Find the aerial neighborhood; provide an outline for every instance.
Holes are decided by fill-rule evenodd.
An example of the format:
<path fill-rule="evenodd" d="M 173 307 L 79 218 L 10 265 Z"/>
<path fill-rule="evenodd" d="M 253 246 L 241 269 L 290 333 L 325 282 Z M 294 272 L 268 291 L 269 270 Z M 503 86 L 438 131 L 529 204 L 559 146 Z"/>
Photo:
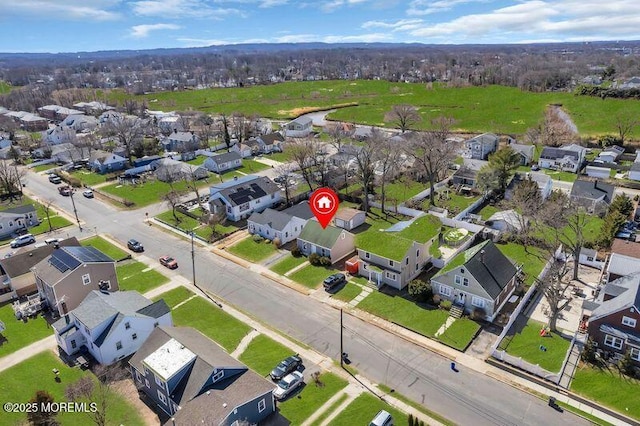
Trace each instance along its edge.
<path fill-rule="evenodd" d="M 94 66 L 95 83 L 44 90 L 63 74 L 45 68 L 30 70 L 32 83 L 0 85 L 0 394 L 6 402 L 87 402 L 87 412 L 6 413 L 9 424 L 272 425 L 372 425 L 473 424 L 506 424 L 638 424 L 640 418 L 640 112 L 633 78 L 617 78 L 601 62 L 589 68 L 602 83 L 585 86 L 587 75 L 572 75 L 574 93 L 539 89 L 536 113 L 515 108 L 503 116 L 490 106 L 497 92 L 525 98 L 535 92 L 456 75 L 461 66 L 447 60 L 448 71 L 423 81 L 427 67 L 413 68 L 396 78 L 364 77 L 366 66 L 330 79 L 298 60 L 266 77 L 268 84 L 248 77 L 252 67 L 233 63 L 233 73 L 205 85 L 205 75 L 180 81 L 157 72 L 110 74 Z M 473 393 L 514 394 L 507 410 Z M 444 107 L 450 94 L 469 89 L 462 106 Z M 614 100 L 631 111 L 603 119 Z M 46 93 L 32 106 L 26 93 Z M 69 83 L 82 78 L 66 70 Z M 6 387 L 25 380 L 20 390 Z M 487 109 L 479 119 L 475 107 Z"/>

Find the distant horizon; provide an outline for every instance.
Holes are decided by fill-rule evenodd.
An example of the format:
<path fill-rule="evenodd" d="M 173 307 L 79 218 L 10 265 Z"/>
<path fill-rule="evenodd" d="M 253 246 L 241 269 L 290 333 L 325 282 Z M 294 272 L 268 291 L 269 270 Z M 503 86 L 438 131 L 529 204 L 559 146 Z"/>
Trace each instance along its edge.
<path fill-rule="evenodd" d="M 302 43 L 383 43 L 441 45 L 482 45 L 603 42 L 640 40 L 640 3 L 635 0 L 613 0 L 605 3 L 593 0 L 279 0 L 69 0 L 44 2 L 40 0 L 3 0 L 0 5 L 4 36 L 0 41 L 0 52 L 8 54 L 60 54 L 80 52 L 127 51 L 255 44 Z"/>

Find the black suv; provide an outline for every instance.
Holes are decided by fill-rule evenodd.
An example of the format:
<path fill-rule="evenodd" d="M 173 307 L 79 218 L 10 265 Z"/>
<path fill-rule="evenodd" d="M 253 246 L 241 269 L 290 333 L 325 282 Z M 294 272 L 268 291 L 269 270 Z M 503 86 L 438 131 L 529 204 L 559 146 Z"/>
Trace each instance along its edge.
<path fill-rule="evenodd" d="M 340 273 L 337 273 L 327 277 L 323 282 L 324 289 L 328 291 L 346 282 L 346 277 L 344 274 Z"/>
<path fill-rule="evenodd" d="M 129 249 L 135 252 L 143 252 L 144 250 L 144 248 L 142 244 L 136 240 L 134 239 L 130 239 L 129 241 L 128 239 L 127 245 Z"/>
<path fill-rule="evenodd" d="M 270 376 L 273 380 L 280 380 L 288 374 L 297 369 L 302 365 L 302 360 L 297 353 L 296 355 L 288 357 L 282 361 L 271 371 Z"/>

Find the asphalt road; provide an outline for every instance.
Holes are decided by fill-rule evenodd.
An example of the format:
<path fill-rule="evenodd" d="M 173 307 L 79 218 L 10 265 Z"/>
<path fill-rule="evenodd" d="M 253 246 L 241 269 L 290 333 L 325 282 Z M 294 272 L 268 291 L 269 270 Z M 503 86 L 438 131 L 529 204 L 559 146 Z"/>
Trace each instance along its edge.
<path fill-rule="evenodd" d="M 568 412 L 559 413 L 547 406 L 546 402 L 487 376 L 463 368 L 457 373 L 450 370 L 448 360 L 379 328 L 345 314 L 344 347 L 357 370 L 372 381 L 383 383 L 460 425 L 577 425 L 590 423 Z M 334 359 L 339 359 L 339 311 L 313 298 L 301 294 L 217 256 L 200 247 L 196 251 L 196 277 L 198 285 L 259 320 Z M 165 254 L 170 254 L 177 259 L 180 266 L 177 272 L 192 280 L 190 242 L 145 224 L 145 211 L 151 216 L 166 209 L 161 204 L 134 211 L 120 211 L 97 199 L 86 199 L 78 192 L 74 197 L 80 220 L 85 223 L 83 232 L 79 232 L 78 227 L 63 230 L 57 236 L 64 237 L 68 235 L 83 236 L 106 232 L 124 243 L 129 237 L 141 241 L 145 247 L 145 255 L 155 259 Z M 52 199 L 56 205 L 73 215 L 70 198 L 59 195 L 54 185 L 48 182 L 44 176 L 30 173 L 25 179 L 28 190 L 41 200 Z"/>

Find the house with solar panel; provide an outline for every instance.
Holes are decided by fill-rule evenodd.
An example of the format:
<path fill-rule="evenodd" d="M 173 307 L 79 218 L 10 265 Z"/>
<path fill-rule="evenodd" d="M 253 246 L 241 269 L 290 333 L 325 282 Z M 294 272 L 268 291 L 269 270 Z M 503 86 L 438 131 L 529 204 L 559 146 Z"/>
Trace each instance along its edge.
<path fill-rule="evenodd" d="M 254 212 L 261 212 L 280 203 L 282 199 L 281 192 L 278 186 L 267 177 L 248 175 L 241 178 L 234 177 L 234 179 L 210 187 L 210 197 L 209 202 L 210 212 L 215 215 L 224 216 L 231 221 L 237 221 L 248 218 Z"/>
<path fill-rule="evenodd" d="M 73 246 L 61 247 L 54 250 L 52 254 L 35 265 L 33 269 L 37 288 L 40 295 L 54 314 L 63 316 L 78 307 L 90 292 L 97 290 L 112 292 L 119 290 L 115 266 L 115 261 L 94 247 Z"/>
<path fill-rule="evenodd" d="M 57 343 L 61 351 L 71 356 L 82 350 L 88 351 L 98 363 L 107 365 L 111 364 L 136 352 L 145 342 L 156 326 L 172 326 L 172 319 L 170 309 L 163 299 L 154 302 L 135 291 L 123 291 L 113 292 L 92 290 L 77 307 L 57 321 L 52 325 Z"/>

